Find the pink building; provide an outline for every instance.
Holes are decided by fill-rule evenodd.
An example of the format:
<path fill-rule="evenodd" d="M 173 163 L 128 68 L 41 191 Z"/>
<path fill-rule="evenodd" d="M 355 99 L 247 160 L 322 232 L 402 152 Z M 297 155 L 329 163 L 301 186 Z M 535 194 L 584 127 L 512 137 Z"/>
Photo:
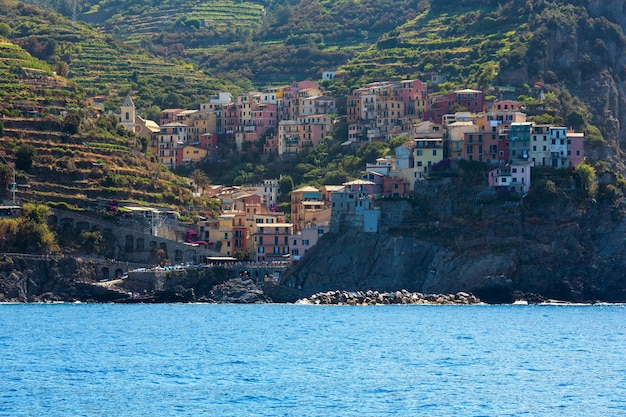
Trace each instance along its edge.
<path fill-rule="evenodd" d="M 400 82 L 396 88 L 398 100 L 404 103 L 405 116 L 417 114 L 417 109 L 416 102 L 419 100 L 424 100 L 426 97 L 428 92 L 427 88 L 427 84 L 417 79 L 413 80 L 404 80 Z"/>
<path fill-rule="evenodd" d="M 464 133 L 464 146 L 462 152 L 462 158 L 467 160 L 483 162 L 495 164 L 505 160 L 499 158 L 499 147 L 503 141 L 500 141 L 500 136 L 499 132 L 487 131 L 479 131 L 477 132 L 472 132 Z"/>
<path fill-rule="evenodd" d="M 500 167 L 489 172 L 488 178 L 489 186 L 493 189 L 500 192 L 512 192 L 527 193 L 531 185 L 531 169 L 534 165 L 532 161 L 516 161 L 501 167 Z"/>
<path fill-rule="evenodd" d="M 293 234 L 293 224 L 289 223 L 277 223 L 267 224 L 263 223 L 256 226 L 256 231 L 253 237 L 253 243 L 255 250 L 255 254 L 251 257 L 257 261 L 286 261 L 290 256 L 289 241 Z"/>
<path fill-rule="evenodd" d="M 583 142 L 584 142 L 584 133 L 580 133 L 571 131 L 567 131 L 567 150 L 569 162 L 569 166 L 574 168 L 585 161 Z"/>
<path fill-rule="evenodd" d="M 387 196 L 398 197 L 404 196 L 409 194 L 411 187 L 409 183 L 403 178 L 396 178 L 388 176 L 384 176 L 383 179 L 383 195 Z"/>
<path fill-rule="evenodd" d="M 330 132 L 332 128 L 332 123 L 329 115 L 321 114 L 313 115 L 300 118 L 301 124 L 301 146 L 314 146 L 322 142 Z"/>
<path fill-rule="evenodd" d="M 424 113 L 424 119 L 431 119 L 436 123 L 440 124 L 442 121 L 442 117 L 446 114 L 453 113 L 450 109 L 455 104 L 463 108 L 470 113 L 478 113 L 484 111 L 484 100 L 482 91 L 469 89 L 462 90 L 457 90 L 441 96 L 433 97 L 432 109 Z"/>
<path fill-rule="evenodd" d="M 316 244 L 321 236 L 329 230 L 328 221 L 322 225 L 313 224 L 315 225 L 304 227 L 292 236 L 290 249 L 291 251 L 291 260 L 296 262 L 312 247 Z"/>
<path fill-rule="evenodd" d="M 277 129 L 277 123 L 278 117 L 276 104 L 256 103 L 252 105 L 251 116 L 251 120 L 256 132 L 257 136 L 261 136 L 269 128 Z"/>

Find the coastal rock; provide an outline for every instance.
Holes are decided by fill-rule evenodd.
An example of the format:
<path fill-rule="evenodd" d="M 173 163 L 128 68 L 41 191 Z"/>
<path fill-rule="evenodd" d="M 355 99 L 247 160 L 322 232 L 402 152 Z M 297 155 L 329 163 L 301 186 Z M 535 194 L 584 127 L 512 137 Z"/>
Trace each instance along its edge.
<path fill-rule="evenodd" d="M 223 303 L 238 303 L 242 304 L 263 303 L 271 301 L 264 293 L 262 284 L 251 279 L 233 278 L 215 287 L 211 292 L 210 299 Z"/>
<path fill-rule="evenodd" d="M 437 223 L 423 214 L 418 203 L 413 207 L 407 202 L 381 202 L 382 221 L 378 233 L 367 233 L 352 227 L 341 229 L 340 233 L 328 233 L 292 268 L 282 275 L 283 287 L 301 289 L 299 295 L 285 293 L 283 300 L 293 301 L 338 288 L 353 292 L 372 290 L 394 293 L 382 302 L 401 303 L 398 288 L 429 294 L 454 294 L 461 292 L 477 295 L 485 303 L 512 303 L 518 299 L 517 293 L 530 294 L 528 302 L 544 299 L 555 299 L 574 302 L 626 302 L 626 247 L 623 242 L 626 231 L 626 201 L 618 200 L 610 204 L 600 201 L 584 200 L 584 205 L 579 198 L 562 198 L 549 200 L 527 197 L 524 206 L 474 207 L 471 197 L 476 194 L 451 185 L 446 189 L 437 189 L 437 193 L 428 194 L 429 204 L 439 213 L 445 213 Z M 427 302 L 438 302 L 433 296 L 427 296 Z M 473 218 L 466 213 L 475 213 Z M 357 299 L 350 303 L 363 302 Z"/>
<path fill-rule="evenodd" d="M 316 293 L 307 298 L 298 299 L 295 303 L 300 304 L 327 305 L 346 305 L 357 306 L 399 304 L 405 305 L 426 304 L 440 305 L 461 304 L 478 304 L 482 302 L 472 294 L 461 292 L 454 294 L 424 294 L 417 292 L 410 292 L 404 289 L 400 291 L 388 292 L 381 292 L 369 290 L 365 293 L 361 291 L 354 292 L 340 291 L 331 291 Z"/>

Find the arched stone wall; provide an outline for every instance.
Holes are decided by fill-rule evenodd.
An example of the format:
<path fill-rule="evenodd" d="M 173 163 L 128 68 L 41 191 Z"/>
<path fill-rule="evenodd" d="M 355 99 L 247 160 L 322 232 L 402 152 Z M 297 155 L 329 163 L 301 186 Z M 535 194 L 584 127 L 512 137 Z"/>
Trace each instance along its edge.
<path fill-rule="evenodd" d="M 100 272 L 100 279 L 103 280 L 109 280 L 110 278 L 110 272 L 108 267 L 103 267 Z"/>
<path fill-rule="evenodd" d="M 72 218 L 61 218 L 59 224 L 60 229 L 65 230 L 70 230 L 74 228 L 74 222 Z"/>
<path fill-rule="evenodd" d="M 85 221 L 79 221 L 77 222 L 76 223 L 76 228 L 77 234 L 79 234 L 84 231 L 89 231 L 89 223 Z"/>

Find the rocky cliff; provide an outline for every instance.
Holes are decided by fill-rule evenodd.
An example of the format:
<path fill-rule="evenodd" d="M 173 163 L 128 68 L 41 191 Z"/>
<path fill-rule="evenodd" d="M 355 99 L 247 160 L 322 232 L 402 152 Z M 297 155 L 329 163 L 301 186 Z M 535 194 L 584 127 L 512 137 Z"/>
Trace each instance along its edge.
<path fill-rule="evenodd" d="M 480 205 L 467 198 L 472 193 L 460 184 L 450 184 L 439 191 L 439 197 L 417 196 L 411 201 L 380 201 L 383 220 L 379 233 L 364 233 L 353 228 L 325 236 L 284 278 L 285 284 L 293 288 L 301 288 L 304 295 L 335 289 L 354 291 L 378 290 L 383 291 L 405 290 L 426 293 L 455 293 L 461 291 L 473 293 L 486 302 L 510 302 L 522 298 L 532 299 L 537 296 L 568 301 L 626 301 L 626 222 L 623 215 L 623 202 L 619 199 L 588 200 L 577 198 L 575 190 L 555 196 L 530 195 L 519 205 Z"/>
<path fill-rule="evenodd" d="M 194 268 L 164 271 L 131 272 L 126 278 L 103 281 L 98 279 L 98 267 L 96 263 L 69 257 L 46 260 L 26 260 L 19 257 L 0 257 L 0 302 L 95 302 L 140 303 L 201 302 L 256 303 L 270 301 L 263 291 L 263 285 L 247 277 L 233 277 L 234 271 L 222 268 Z"/>

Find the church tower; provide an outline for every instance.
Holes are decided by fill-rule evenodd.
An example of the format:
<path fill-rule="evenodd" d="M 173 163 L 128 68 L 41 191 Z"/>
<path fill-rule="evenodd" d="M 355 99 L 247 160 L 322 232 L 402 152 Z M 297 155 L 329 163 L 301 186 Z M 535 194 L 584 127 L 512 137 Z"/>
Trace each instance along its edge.
<path fill-rule="evenodd" d="M 129 95 L 127 95 L 124 100 L 120 107 L 121 113 L 120 111 L 119 123 L 123 125 L 126 129 L 132 132 L 136 131 L 135 130 L 135 126 L 136 110 L 134 103 Z"/>

